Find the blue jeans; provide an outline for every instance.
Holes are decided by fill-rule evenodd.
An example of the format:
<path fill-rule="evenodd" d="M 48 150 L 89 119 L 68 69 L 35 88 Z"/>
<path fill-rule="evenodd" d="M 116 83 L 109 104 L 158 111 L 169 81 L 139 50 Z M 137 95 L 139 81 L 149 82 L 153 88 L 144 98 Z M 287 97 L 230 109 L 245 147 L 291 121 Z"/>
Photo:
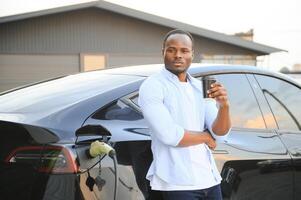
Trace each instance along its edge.
<path fill-rule="evenodd" d="M 166 200 L 222 200 L 222 196 L 221 189 L 220 185 L 217 185 L 210 188 L 198 190 L 180 191 L 162 191 L 163 199 Z"/>

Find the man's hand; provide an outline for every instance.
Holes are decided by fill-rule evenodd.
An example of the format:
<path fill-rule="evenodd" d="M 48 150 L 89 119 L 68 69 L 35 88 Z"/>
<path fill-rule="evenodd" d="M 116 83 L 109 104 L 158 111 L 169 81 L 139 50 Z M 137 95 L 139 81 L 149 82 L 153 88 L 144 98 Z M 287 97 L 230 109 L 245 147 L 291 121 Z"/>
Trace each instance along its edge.
<path fill-rule="evenodd" d="M 215 140 L 210 133 L 206 132 L 203 134 L 206 136 L 206 140 L 205 144 L 212 150 L 214 150 L 216 147 L 216 141 Z"/>
<path fill-rule="evenodd" d="M 211 89 L 208 91 L 209 97 L 213 98 L 219 103 L 220 107 L 228 107 L 229 105 L 229 103 L 226 89 L 225 89 L 221 83 L 217 82 L 216 82 L 211 85 Z"/>
<path fill-rule="evenodd" d="M 226 134 L 227 134 L 231 127 L 230 110 L 230 108 L 226 89 L 225 89 L 221 83 L 216 82 L 211 85 L 211 89 L 208 92 L 209 97 L 214 98 L 218 103 L 219 104 L 219 108 L 217 116 L 212 126 L 212 131 L 217 135 L 222 136 Z"/>

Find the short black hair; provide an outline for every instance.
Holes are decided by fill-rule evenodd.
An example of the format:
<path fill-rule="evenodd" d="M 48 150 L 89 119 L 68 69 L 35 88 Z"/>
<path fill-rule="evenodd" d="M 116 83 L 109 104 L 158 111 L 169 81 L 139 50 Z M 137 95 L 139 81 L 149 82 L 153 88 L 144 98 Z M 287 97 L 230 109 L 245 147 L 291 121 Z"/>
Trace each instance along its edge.
<path fill-rule="evenodd" d="M 192 43 L 192 50 L 193 48 L 194 40 L 192 36 L 189 32 L 179 29 L 175 29 L 170 31 L 164 36 L 163 45 L 163 49 L 165 48 L 165 44 L 167 40 L 171 35 L 180 34 L 186 35 L 191 39 Z"/>

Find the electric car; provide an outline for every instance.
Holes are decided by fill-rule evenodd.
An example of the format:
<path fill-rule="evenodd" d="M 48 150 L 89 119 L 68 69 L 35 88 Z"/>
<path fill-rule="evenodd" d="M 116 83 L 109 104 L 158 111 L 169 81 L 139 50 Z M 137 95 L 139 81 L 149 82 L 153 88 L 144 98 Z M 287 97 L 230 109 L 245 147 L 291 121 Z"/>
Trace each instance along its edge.
<path fill-rule="evenodd" d="M 47 200 L 80 200 L 84 199 L 121 200 L 160 199 L 160 193 L 151 193 L 149 184 L 145 176 L 152 160 L 150 133 L 137 102 L 140 84 L 149 76 L 160 71 L 164 66 L 160 64 L 118 68 L 74 74 L 6 91 L 0 94 L 0 199 Z M 232 131 L 223 143 L 218 143 L 213 153 L 217 165 L 223 179 L 221 185 L 224 199 L 272 200 L 297 199 L 301 197 L 301 85 L 285 75 L 248 66 L 192 64 L 188 72 L 201 81 L 204 76 L 212 76 L 224 85 L 228 92 L 231 110 Z M 100 141 L 104 150 L 91 156 L 91 144 Z"/>

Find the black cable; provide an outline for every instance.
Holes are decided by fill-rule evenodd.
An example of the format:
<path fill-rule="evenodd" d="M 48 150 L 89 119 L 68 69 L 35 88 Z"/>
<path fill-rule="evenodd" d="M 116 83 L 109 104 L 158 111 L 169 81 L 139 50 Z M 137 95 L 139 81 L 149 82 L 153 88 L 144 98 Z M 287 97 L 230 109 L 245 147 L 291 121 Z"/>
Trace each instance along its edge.
<path fill-rule="evenodd" d="M 112 158 L 114 164 L 114 168 L 115 174 L 114 172 L 115 177 L 115 181 L 114 194 L 114 200 L 118 199 L 117 198 L 118 188 L 118 178 L 119 178 L 118 174 L 117 163 L 117 159 L 115 151 L 111 151 L 108 155 L 109 155 L 110 158 Z M 81 174 L 88 172 L 89 174 L 89 170 L 96 166 L 96 165 L 102 161 L 102 160 L 107 154 L 104 154 L 96 163 L 84 171 L 79 173 L 80 174 Z"/>
<path fill-rule="evenodd" d="M 86 173 L 87 172 L 91 169 L 93 168 L 102 161 L 102 160 L 106 155 L 105 153 L 97 162 L 90 167 L 84 171 L 79 173 L 80 174 Z"/>
<path fill-rule="evenodd" d="M 120 178 L 118 178 L 118 181 L 126 188 L 130 191 L 134 189 L 133 187 L 129 186 Z M 109 170 L 115 175 L 115 171 L 111 168 L 109 166 Z"/>
<path fill-rule="evenodd" d="M 117 196 L 118 188 L 118 178 L 119 178 L 118 174 L 117 165 L 117 159 L 115 154 L 114 156 L 110 157 L 112 158 L 114 163 L 115 179 L 114 195 L 114 200 L 116 200 Z"/>

